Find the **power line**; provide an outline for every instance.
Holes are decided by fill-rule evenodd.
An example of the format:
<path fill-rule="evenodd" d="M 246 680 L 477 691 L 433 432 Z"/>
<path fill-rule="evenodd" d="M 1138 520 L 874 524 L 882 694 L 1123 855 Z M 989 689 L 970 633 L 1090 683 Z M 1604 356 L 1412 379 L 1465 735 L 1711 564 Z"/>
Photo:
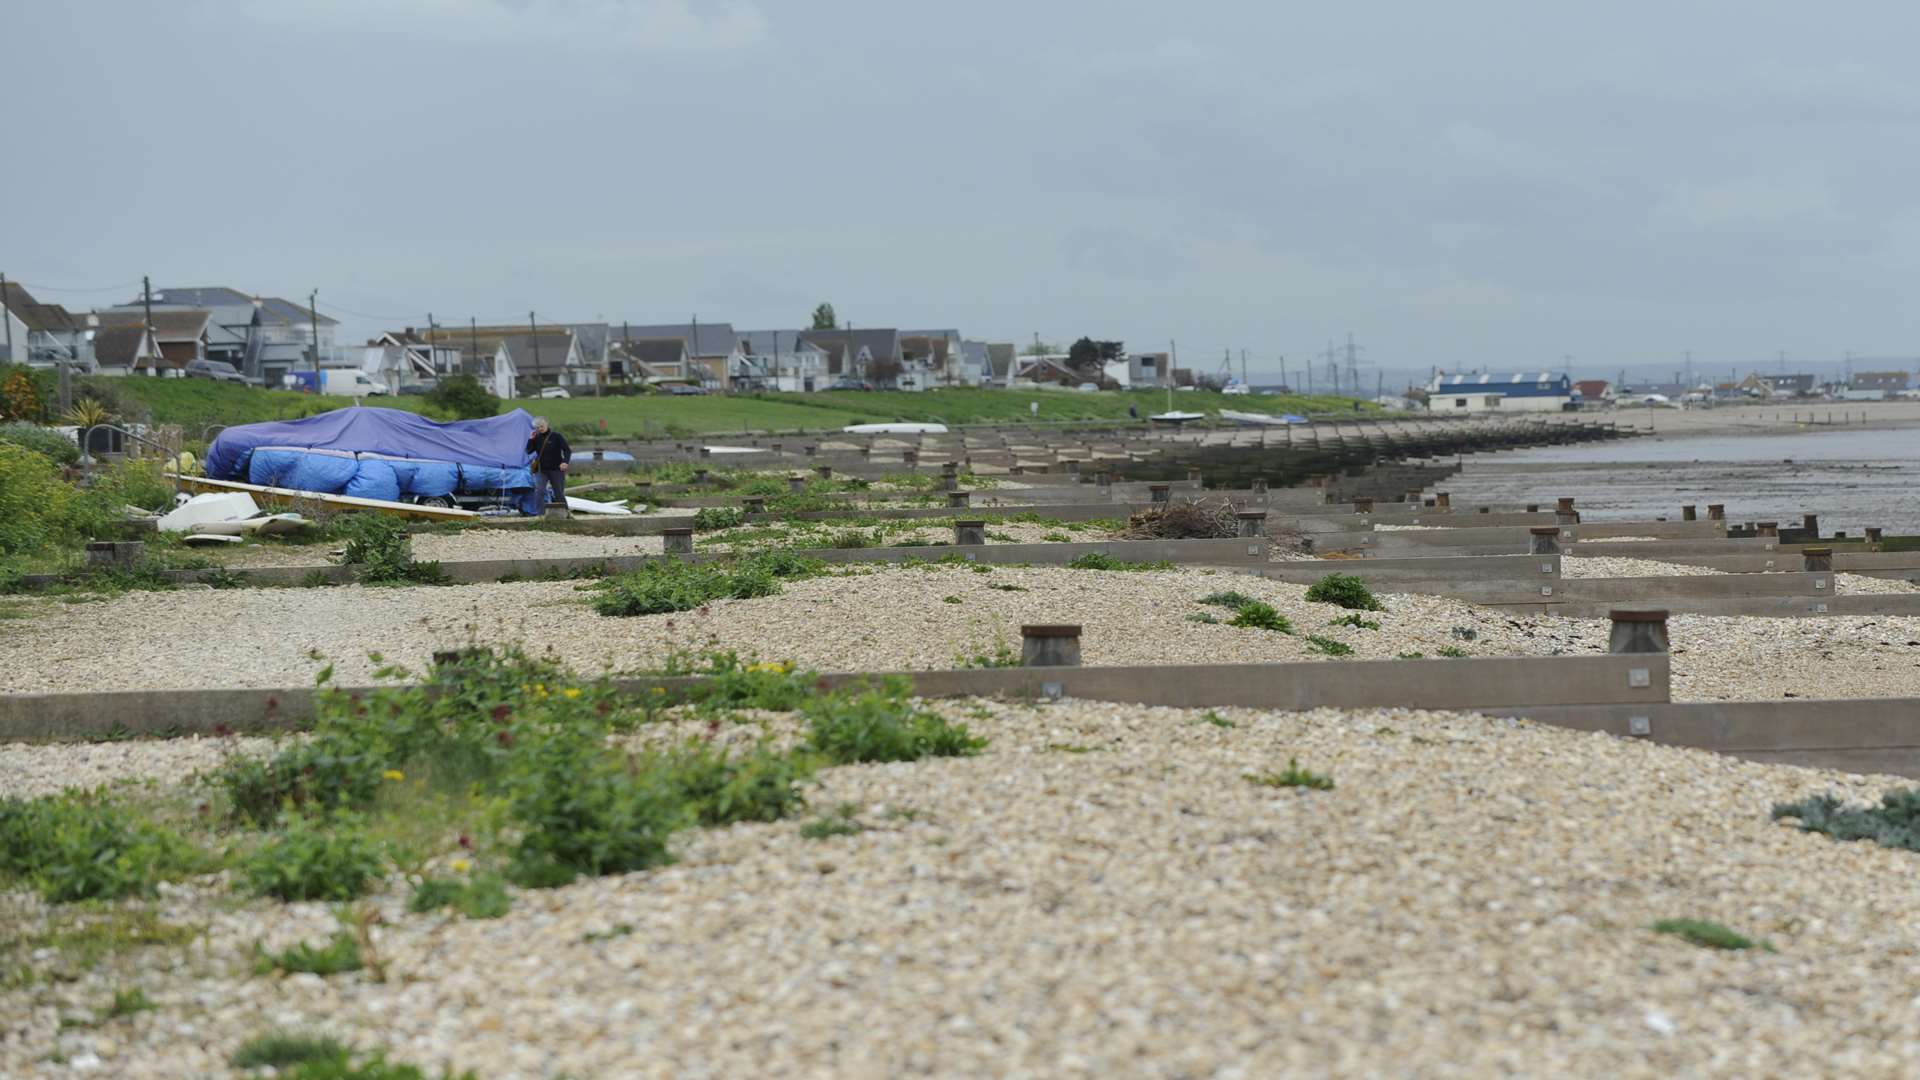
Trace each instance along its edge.
<path fill-rule="evenodd" d="M 34 291 L 74 293 L 99 293 L 118 292 L 138 287 L 142 284 L 138 279 L 128 283 L 96 288 L 66 288 L 27 283 L 15 282 Z"/>

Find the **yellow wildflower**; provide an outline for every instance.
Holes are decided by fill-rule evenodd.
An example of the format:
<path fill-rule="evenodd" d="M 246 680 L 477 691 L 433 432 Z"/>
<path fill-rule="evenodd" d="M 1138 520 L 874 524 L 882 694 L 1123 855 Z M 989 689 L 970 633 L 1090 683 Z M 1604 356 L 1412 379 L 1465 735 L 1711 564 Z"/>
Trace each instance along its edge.
<path fill-rule="evenodd" d="M 580 688 L 570 687 L 563 691 L 564 696 L 569 699 L 576 699 L 581 696 L 581 692 Z"/>
<path fill-rule="evenodd" d="M 547 691 L 543 683 L 536 683 L 533 687 L 533 691 L 536 696 L 547 696 Z"/>
<path fill-rule="evenodd" d="M 656 694 L 663 694 L 666 692 L 664 687 L 655 686 L 651 688 L 651 693 Z"/>
<path fill-rule="evenodd" d="M 403 781 L 405 777 L 402 771 L 394 769 L 388 769 L 382 772 L 383 779 L 390 781 Z"/>
<path fill-rule="evenodd" d="M 465 859 L 456 859 L 450 864 L 452 869 L 456 872 L 466 872 L 470 867 L 470 862 Z"/>

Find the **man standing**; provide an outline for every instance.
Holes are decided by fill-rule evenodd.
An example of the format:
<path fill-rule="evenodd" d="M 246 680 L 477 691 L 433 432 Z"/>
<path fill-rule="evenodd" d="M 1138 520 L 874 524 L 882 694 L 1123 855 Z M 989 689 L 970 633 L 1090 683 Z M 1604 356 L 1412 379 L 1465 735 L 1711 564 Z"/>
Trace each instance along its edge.
<path fill-rule="evenodd" d="M 534 419 L 534 431 L 527 443 L 526 449 L 534 475 L 535 502 L 543 513 L 548 501 L 548 488 L 552 490 L 552 501 L 565 505 L 565 479 L 571 456 L 571 448 L 564 436 L 551 430 L 547 420 L 543 417 Z"/>

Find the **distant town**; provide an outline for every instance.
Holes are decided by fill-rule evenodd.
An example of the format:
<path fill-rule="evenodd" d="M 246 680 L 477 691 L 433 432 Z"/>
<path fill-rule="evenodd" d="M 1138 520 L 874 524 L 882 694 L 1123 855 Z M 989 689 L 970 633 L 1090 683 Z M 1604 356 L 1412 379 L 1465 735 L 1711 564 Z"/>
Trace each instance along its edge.
<path fill-rule="evenodd" d="M 360 343 L 338 341 L 338 321 L 308 303 L 221 286 L 149 287 L 122 302 L 82 312 L 39 300 L 21 283 L 0 279 L 0 308 L 5 315 L 0 361 L 85 375 L 205 378 L 262 387 L 361 397 L 425 393 L 444 379 L 467 375 L 501 399 L 655 393 L 680 394 L 1059 387 L 1082 390 L 1209 389 L 1234 394 L 1313 393 L 1313 386 L 1253 382 L 1227 362 L 1216 369 L 1180 365 L 1172 342 L 1166 350 L 1128 351 L 1122 342 L 1082 337 L 1068 346 L 975 339 L 956 329 L 854 328 L 821 303 L 805 327 L 740 330 L 728 322 L 550 322 L 440 323 L 390 328 Z M 1913 360 L 1900 359 L 1832 379 L 1805 373 L 1751 373 L 1717 379 L 1633 380 L 1579 379 L 1566 372 L 1434 372 L 1428 382 L 1389 393 L 1382 379 L 1366 393 L 1357 375 L 1342 384 L 1337 363 L 1319 390 L 1372 400 L 1383 408 L 1454 413 L 1591 410 L 1624 407 L 1697 407 L 1776 400 L 1876 401 L 1920 395 L 1909 382 Z"/>

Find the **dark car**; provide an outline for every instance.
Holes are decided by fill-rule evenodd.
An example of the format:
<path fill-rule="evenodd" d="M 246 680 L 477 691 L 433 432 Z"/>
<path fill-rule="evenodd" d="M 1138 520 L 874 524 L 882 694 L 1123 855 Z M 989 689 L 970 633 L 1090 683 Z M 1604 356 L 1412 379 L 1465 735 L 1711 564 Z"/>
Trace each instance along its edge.
<path fill-rule="evenodd" d="M 707 395 L 711 392 L 704 387 L 682 384 L 674 384 L 666 387 L 666 392 L 671 395 L 681 396 L 690 395 Z"/>
<path fill-rule="evenodd" d="M 248 381 L 235 366 L 227 362 L 207 359 L 197 359 L 189 362 L 185 369 L 185 375 L 190 378 L 205 378 L 223 382 L 229 382 L 245 385 Z"/>
<path fill-rule="evenodd" d="M 825 391 L 873 391 L 875 387 L 870 383 L 858 380 L 839 379 L 825 387 Z"/>

